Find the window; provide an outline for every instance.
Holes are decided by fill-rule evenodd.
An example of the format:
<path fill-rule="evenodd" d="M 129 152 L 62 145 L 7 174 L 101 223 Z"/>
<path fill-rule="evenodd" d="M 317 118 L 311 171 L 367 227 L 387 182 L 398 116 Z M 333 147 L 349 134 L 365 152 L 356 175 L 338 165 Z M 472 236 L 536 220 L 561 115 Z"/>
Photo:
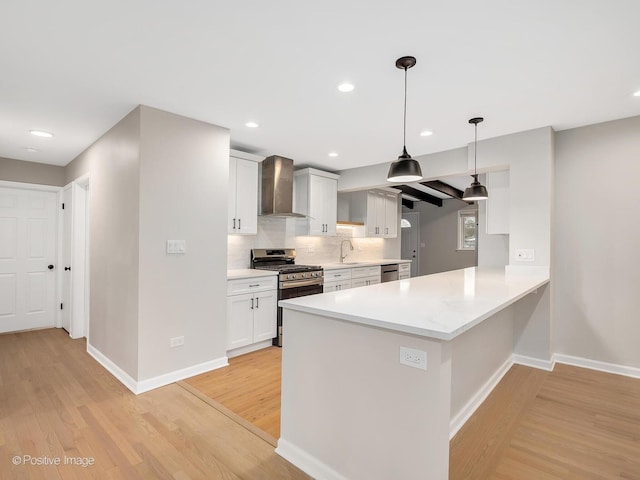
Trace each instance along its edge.
<path fill-rule="evenodd" d="M 467 251 L 476 249 L 477 235 L 477 210 L 460 210 L 458 213 L 458 250 Z"/>

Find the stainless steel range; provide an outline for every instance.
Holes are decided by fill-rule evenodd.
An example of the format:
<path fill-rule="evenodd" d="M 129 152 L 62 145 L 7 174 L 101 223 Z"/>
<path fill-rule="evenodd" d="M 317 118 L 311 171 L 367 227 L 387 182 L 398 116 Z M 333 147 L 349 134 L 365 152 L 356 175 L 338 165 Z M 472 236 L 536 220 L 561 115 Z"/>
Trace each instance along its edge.
<path fill-rule="evenodd" d="M 275 271 L 279 272 L 278 279 L 278 300 L 283 300 L 315 294 L 323 292 L 323 269 L 319 266 L 296 265 L 295 260 L 296 254 L 295 249 L 251 249 L 251 268 Z M 273 344 L 281 347 L 283 334 L 282 315 L 282 308 L 278 307 L 277 312 L 278 337 L 274 338 Z"/>

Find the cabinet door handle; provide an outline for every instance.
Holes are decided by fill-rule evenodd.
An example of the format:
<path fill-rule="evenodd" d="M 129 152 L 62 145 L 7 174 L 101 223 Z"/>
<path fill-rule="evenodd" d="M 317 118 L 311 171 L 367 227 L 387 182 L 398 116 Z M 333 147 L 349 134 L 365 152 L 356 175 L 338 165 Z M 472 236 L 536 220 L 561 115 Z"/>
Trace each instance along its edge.
<path fill-rule="evenodd" d="M 252 297 L 251 302 L 251 307 L 249 308 L 254 309 L 254 300 Z"/>
<path fill-rule="evenodd" d="M 250 283 L 249 288 L 253 288 L 258 287 L 261 285 L 259 284 L 251 284 Z"/>
<path fill-rule="evenodd" d="M 236 218 L 233 218 L 233 230 L 237 229 L 236 228 Z"/>
<path fill-rule="evenodd" d="M 259 297 L 256 297 L 256 303 L 255 308 L 259 308 Z"/>
<path fill-rule="evenodd" d="M 387 231 L 389 230 L 387 226 L 385 229 L 385 234 L 386 234 L 390 233 Z"/>
<path fill-rule="evenodd" d="M 241 230 L 241 219 L 238 219 L 238 230 Z"/>

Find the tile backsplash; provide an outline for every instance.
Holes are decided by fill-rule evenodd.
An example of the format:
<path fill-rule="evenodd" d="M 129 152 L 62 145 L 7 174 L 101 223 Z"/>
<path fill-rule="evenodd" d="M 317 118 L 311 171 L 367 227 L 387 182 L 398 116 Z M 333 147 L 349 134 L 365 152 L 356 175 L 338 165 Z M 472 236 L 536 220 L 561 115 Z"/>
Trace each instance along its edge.
<path fill-rule="evenodd" d="M 341 242 L 347 239 L 352 241 L 355 250 L 348 252 L 346 261 L 364 261 L 385 258 L 385 242 L 391 241 L 379 238 L 352 238 L 350 228 L 338 228 L 337 236 L 325 237 L 296 236 L 296 218 L 258 217 L 258 234 L 249 236 L 233 235 L 228 235 L 228 246 L 227 269 L 233 269 L 250 268 L 250 249 L 255 248 L 295 248 L 297 254 L 296 263 L 309 265 L 333 263 L 339 262 Z M 397 258 L 399 254 L 391 256 Z"/>

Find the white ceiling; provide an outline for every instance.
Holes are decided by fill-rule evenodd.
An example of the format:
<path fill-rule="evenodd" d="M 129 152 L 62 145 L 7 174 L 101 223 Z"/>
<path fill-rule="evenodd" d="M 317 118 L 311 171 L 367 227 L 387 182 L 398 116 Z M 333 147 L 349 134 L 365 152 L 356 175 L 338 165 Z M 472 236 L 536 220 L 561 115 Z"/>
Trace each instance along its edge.
<path fill-rule="evenodd" d="M 417 65 L 409 71 L 407 150 L 414 156 L 464 146 L 474 138 L 468 119 L 481 114 L 486 120 L 479 127 L 480 139 L 548 125 L 562 129 L 640 114 L 640 97 L 632 97 L 640 87 L 640 64 L 638 60 L 640 1 L 540 0 L 533 2 L 459 0 L 455 2 L 427 0 L 365 1 L 251 1 L 87 0 L 3 0 L 0 7 L 0 156 L 61 165 L 65 165 L 137 105 L 144 104 L 229 128 L 233 147 L 261 154 L 278 154 L 295 159 L 296 163 L 334 170 L 392 161 L 402 148 L 403 71 L 394 68 L 395 59 L 406 54 L 417 57 Z M 29 129 L 43 129 L 56 133 L 53 139 L 39 139 L 28 134 Z M 337 83 L 349 80 L 357 87 L 350 95 L 336 91 Z M 423 128 L 435 131 L 431 138 L 417 135 Z M 261 128 L 249 129 L 243 124 L 253 119 Z M 42 151 L 30 154 L 24 147 L 36 147 Z M 341 155 L 335 159 L 326 155 L 333 149 Z"/>

